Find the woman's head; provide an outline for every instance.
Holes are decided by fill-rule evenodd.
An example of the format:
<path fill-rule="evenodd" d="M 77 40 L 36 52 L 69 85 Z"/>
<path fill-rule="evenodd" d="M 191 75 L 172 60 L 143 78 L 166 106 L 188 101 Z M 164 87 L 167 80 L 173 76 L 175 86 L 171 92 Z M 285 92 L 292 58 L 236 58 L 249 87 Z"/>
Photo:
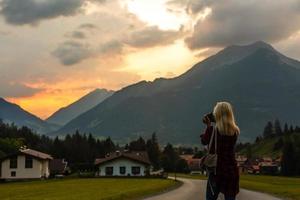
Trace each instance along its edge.
<path fill-rule="evenodd" d="M 226 102 L 218 102 L 215 107 L 213 112 L 216 120 L 216 126 L 221 135 L 232 135 L 239 134 L 240 132 L 239 127 L 236 125 L 232 107 L 230 103 Z"/>

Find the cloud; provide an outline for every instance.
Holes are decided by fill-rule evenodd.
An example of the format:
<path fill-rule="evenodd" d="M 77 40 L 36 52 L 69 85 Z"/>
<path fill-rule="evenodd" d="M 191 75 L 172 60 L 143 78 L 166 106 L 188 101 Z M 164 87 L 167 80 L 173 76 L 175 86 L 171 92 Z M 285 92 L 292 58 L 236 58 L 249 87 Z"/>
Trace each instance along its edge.
<path fill-rule="evenodd" d="M 80 63 L 80 62 L 93 56 L 98 56 L 98 57 L 102 56 L 107 55 L 113 56 L 122 54 L 123 47 L 122 43 L 116 40 L 112 40 L 104 43 L 95 48 L 88 44 L 84 44 L 80 42 L 74 41 L 67 41 L 61 44 L 57 47 L 57 49 L 52 52 L 52 55 L 58 58 L 62 64 L 68 66 Z"/>
<path fill-rule="evenodd" d="M 115 40 L 111 40 L 111 41 L 105 43 L 101 45 L 100 44 L 99 53 L 104 54 L 122 54 L 123 49 L 124 45 L 119 41 Z"/>
<path fill-rule="evenodd" d="M 202 11 L 206 8 L 210 6 L 210 5 L 214 3 L 214 0 L 171 0 L 167 2 L 167 5 L 171 7 L 180 8 L 184 7 L 184 10 L 187 12 L 185 13 L 191 14 L 193 15 L 198 13 Z"/>
<path fill-rule="evenodd" d="M 277 49 L 284 54 L 295 59 L 300 60 L 300 31 L 299 31 L 287 39 L 279 42 L 274 45 L 276 49 Z"/>
<path fill-rule="evenodd" d="M 0 3 L 1 9 L 0 13 L 4 16 L 7 23 L 15 25 L 36 24 L 40 21 L 44 19 L 49 19 L 54 18 L 60 16 L 71 16 L 78 13 L 80 9 L 84 2 L 84 0 L 20 0 L 2 0 L 1 5 Z"/>
<path fill-rule="evenodd" d="M 89 23 L 86 23 L 82 24 L 78 27 L 81 29 L 97 29 L 97 26 L 95 24 Z"/>
<path fill-rule="evenodd" d="M 67 41 L 61 44 L 60 44 L 56 50 L 52 52 L 53 55 L 59 59 L 62 64 L 67 65 L 72 65 L 80 62 L 85 59 L 89 57 L 93 54 L 93 52 L 88 44 L 83 44 L 78 42 L 72 41 Z"/>
<path fill-rule="evenodd" d="M 125 43 L 133 47 L 140 48 L 144 48 L 158 46 L 162 46 L 167 45 L 172 43 L 181 36 L 182 36 L 181 31 L 160 30 L 157 26 L 148 26 L 150 27 L 145 27 L 139 30 L 133 31 L 128 37 L 124 39 L 124 43 Z"/>
<path fill-rule="evenodd" d="M 197 49 L 209 47 L 222 47 L 233 44 L 241 44 L 248 43 L 259 40 L 263 40 L 269 42 L 277 42 L 287 38 L 300 29 L 300 11 L 299 7 L 300 4 L 298 0 L 287 0 L 283 1 L 261 0 L 246 1 L 234 0 L 222 0 L 218 1 L 204 0 L 200 1 L 190 0 L 177 0 L 169 2 L 169 4 L 178 6 L 181 5 L 189 14 L 194 15 L 209 7 L 211 9 L 211 13 L 203 19 L 198 20 L 194 27 L 193 33 L 184 40 L 190 49 Z"/>
<path fill-rule="evenodd" d="M 83 6 L 88 2 L 99 3 L 105 3 L 107 0 L 2 0 L 0 3 L 0 14 L 2 14 L 7 23 L 14 25 L 22 25 L 29 24 L 34 25 L 40 22 L 41 20 L 50 19 L 62 16 L 72 16 L 77 14 L 81 11 Z"/>
<path fill-rule="evenodd" d="M 86 36 L 84 32 L 80 31 L 74 31 L 71 33 L 71 37 L 73 37 L 75 39 L 82 39 L 86 38 Z"/>
<path fill-rule="evenodd" d="M 0 83 L 1 87 L 0 88 L 0 97 L 9 98 L 13 98 L 13 97 L 17 98 L 22 97 L 30 97 L 39 92 L 43 91 L 43 89 L 37 88 L 33 88 L 25 85 L 21 83 L 12 82 L 4 81 L 6 80 L 1 80 Z"/>

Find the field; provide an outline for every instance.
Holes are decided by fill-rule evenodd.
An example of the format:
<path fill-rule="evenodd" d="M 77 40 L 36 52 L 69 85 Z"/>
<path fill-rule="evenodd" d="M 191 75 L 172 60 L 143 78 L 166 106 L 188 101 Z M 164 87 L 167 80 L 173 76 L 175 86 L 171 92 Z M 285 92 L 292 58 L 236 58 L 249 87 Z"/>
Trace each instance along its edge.
<path fill-rule="evenodd" d="M 0 184 L 0 199 L 3 200 L 123 200 L 136 199 L 156 193 L 162 192 L 173 187 L 176 187 L 179 183 L 171 180 L 159 179 L 115 179 L 70 179 L 58 180 L 36 181 L 28 182 L 8 183 Z"/>
<path fill-rule="evenodd" d="M 295 200 L 300 200 L 300 178 L 276 177 L 278 176 L 258 176 L 248 175 L 244 175 L 242 176 L 241 177 L 241 187 L 247 189 L 259 191 L 275 195 L 275 196 L 292 199 Z"/>
<path fill-rule="evenodd" d="M 286 198 L 294 200 L 300 200 L 300 178 L 294 178 L 275 176 L 252 175 L 251 175 L 242 175 L 240 178 L 240 187 L 243 188 L 251 190 L 258 191 L 271 194 L 279 197 Z M 198 179 L 206 179 L 206 177 L 202 175 L 177 174 L 177 177 L 187 178 Z M 170 175 L 174 176 L 174 173 Z"/>

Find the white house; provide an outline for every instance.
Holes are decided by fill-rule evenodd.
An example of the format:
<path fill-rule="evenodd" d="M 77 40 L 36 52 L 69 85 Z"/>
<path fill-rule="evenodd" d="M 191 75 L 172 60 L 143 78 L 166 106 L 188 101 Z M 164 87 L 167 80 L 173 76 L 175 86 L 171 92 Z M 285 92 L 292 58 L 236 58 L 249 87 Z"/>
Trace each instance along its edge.
<path fill-rule="evenodd" d="M 21 149 L 16 153 L 5 157 L 0 160 L 0 179 L 31 179 L 48 178 L 50 173 L 49 170 L 49 161 L 53 159 L 50 155 L 30 149 Z"/>
<path fill-rule="evenodd" d="M 136 152 L 124 151 L 122 152 L 118 151 L 108 155 L 104 158 L 97 159 L 95 160 L 95 164 L 98 170 L 97 171 L 96 175 L 99 176 L 146 176 L 150 171 L 151 165 L 147 152 Z"/>

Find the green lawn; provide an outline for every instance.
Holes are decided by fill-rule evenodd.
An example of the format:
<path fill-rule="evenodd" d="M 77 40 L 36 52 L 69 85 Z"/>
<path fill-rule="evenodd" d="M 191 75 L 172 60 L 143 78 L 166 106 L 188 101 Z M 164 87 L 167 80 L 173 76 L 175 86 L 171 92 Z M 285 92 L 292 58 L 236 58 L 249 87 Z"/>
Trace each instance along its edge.
<path fill-rule="evenodd" d="M 300 178 L 294 178 L 275 176 L 252 175 L 251 175 L 242 175 L 240 178 L 240 184 L 241 188 L 268 193 L 279 197 L 286 198 L 294 200 L 300 200 Z M 177 173 L 177 177 L 188 178 L 197 179 L 201 179 L 203 180 L 208 178 L 206 176 L 200 175 L 178 174 Z M 170 174 L 170 176 L 174 176 L 174 174 Z"/>
<path fill-rule="evenodd" d="M 295 200 L 300 200 L 300 178 L 299 178 L 277 177 L 277 176 L 247 175 L 242 175 L 240 183 L 241 187 L 246 189 L 259 191 L 267 193 L 272 194 L 279 197 L 287 198 Z"/>
<path fill-rule="evenodd" d="M 98 179 L 72 179 L 58 180 L 36 181 L 28 182 L 8 183 L 0 184 L 0 199 L 3 200 L 125 200 L 138 199 L 142 197 L 161 192 L 176 186 L 180 183 L 171 180 L 161 179 L 119 179 L 115 178 L 107 179 Z"/>

